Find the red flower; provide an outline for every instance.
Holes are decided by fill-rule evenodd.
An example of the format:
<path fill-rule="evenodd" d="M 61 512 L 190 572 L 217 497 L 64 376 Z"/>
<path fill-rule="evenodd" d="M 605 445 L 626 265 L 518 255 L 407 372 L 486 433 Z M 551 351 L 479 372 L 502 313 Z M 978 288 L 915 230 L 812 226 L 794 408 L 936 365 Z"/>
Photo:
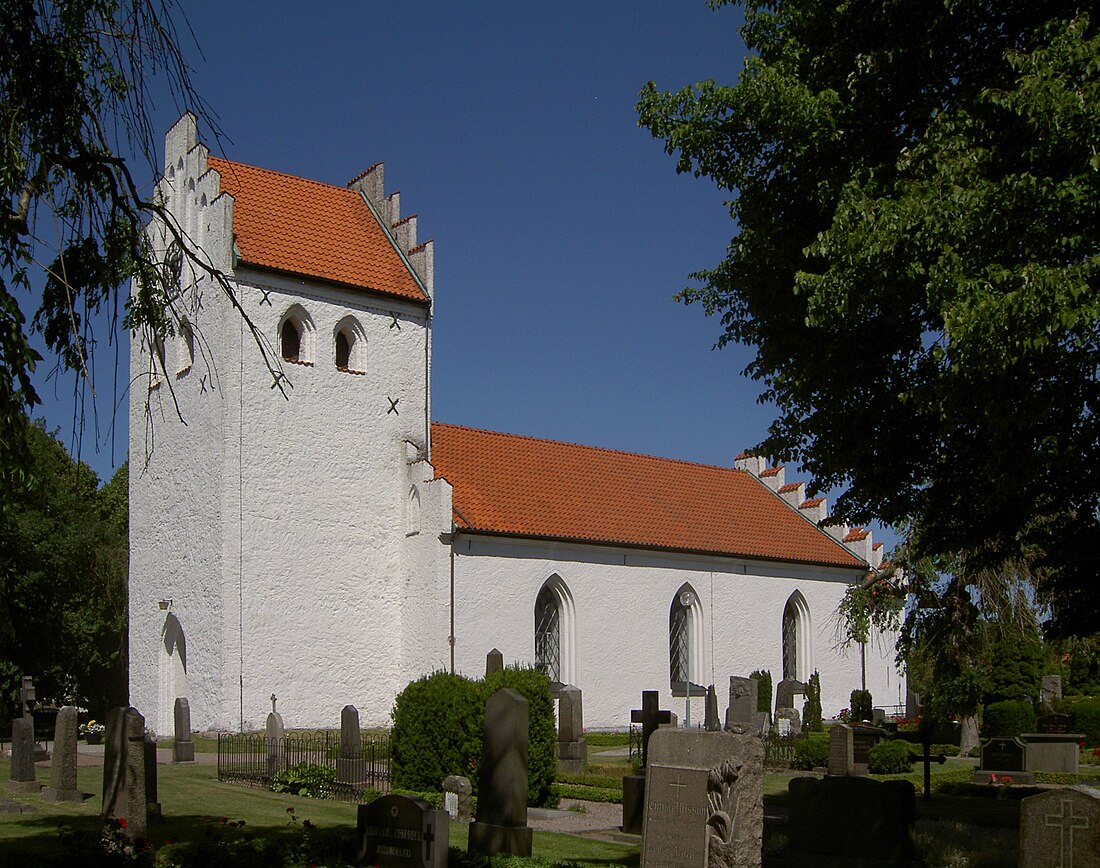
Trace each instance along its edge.
<path fill-rule="evenodd" d="M 293 806 L 291 806 L 286 808 L 286 812 L 290 813 L 294 813 L 295 810 Z"/>
<path fill-rule="evenodd" d="M 120 828 L 127 828 L 127 822 L 125 818 L 118 818 L 117 822 Z"/>

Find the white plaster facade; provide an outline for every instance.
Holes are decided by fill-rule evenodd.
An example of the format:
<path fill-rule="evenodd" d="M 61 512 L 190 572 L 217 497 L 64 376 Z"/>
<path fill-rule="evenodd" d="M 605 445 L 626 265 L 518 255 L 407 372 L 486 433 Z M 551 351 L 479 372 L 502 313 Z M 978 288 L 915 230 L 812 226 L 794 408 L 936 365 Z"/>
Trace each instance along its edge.
<path fill-rule="evenodd" d="M 625 727 L 643 689 L 660 688 L 662 706 L 684 716 L 684 699 L 671 696 L 669 684 L 669 606 L 685 585 L 697 594 L 691 626 L 691 681 L 716 685 L 724 709 L 728 676 L 766 667 L 781 680 L 781 621 L 786 601 L 798 592 L 808 615 L 799 636 L 800 677 L 820 670 L 825 714 L 844 708 L 860 679 L 859 651 L 835 652 L 831 619 L 846 586 L 863 571 L 574 543 L 502 538 L 454 530 L 451 485 L 433 477 L 430 454 L 431 309 L 434 299 L 431 248 L 415 245 L 415 223 L 400 219 L 397 197 L 382 198 L 380 171 L 357 187 L 425 293 L 426 303 L 243 265 L 233 243 L 234 198 L 223 192 L 188 114 L 168 133 L 162 195 L 186 236 L 225 273 L 255 336 L 219 284 L 184 264 L 174 314 L 188 325 L 163 350 L 163 371 L 148 346 L 136 342 L 131 351 L 130 450 L 130 698 L 155 732 L 170 732 L 174 697 L 188 696 L 194 729 L 260 729 L 274 693 L 288 726 L 334 727 L 343 704 L 357 705 L 364 725 L 386 725 L 394 696 L 408 681 L 439 668 L 483 675 L 486 651 L 498 646 L 508 663 L 534 660 L 534 605 L 543 583 L 555 581 L 561 603 L 561 678 L 583 689 L 587 727 Z M 878 705 L 903 702 L 890 640 L 867 648 L 867 683 Z M 302 328 L 301 364 L 280 360 L 281 330 L 288 315 Z M 340 329 L 354 338 L 348 370 L 337 369 L 334 343 Z M 149 235 L 160 251 L 171 247 L 163 227 L 153 226 Z M 257 339 L 282 377 L 276 389 Z M 702 697 L 692 702 L 692 721 L 703 719 Z"/>

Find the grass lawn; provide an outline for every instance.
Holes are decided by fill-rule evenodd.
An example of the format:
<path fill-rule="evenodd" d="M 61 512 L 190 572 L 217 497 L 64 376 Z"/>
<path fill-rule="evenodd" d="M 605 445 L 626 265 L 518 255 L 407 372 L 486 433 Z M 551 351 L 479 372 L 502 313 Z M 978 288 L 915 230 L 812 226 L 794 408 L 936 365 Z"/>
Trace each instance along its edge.
<path fill-rule="evenodd" d="M 159 848 L 169 841 L 199 840 L 212 833 L 229 839 L 246 831 L 294 845 L 303 839 L 303 820 L 309 820 L 331 858 L 352 859 L 357 808 L 354 804 L 310 799 L 218 782 L 214 765 L 158 765 L 158 790 L 165 821 L 150 826 L 152 843 Z M 0 867 L 27 868 L 62 856 L 59 829 L 62 825 L 95 837 L 102 828 L 99 812 L 102 789 L 102 767 L 78 768 L 79 788 L 94 795 L 82 803 L 47 803 L 36 797 L 20 796 L 15 800 L 35 805 L 33 814 L 0 814 Z M 551 832 L 535 831 L 532 855 L 553 861 L 567 860 L 595 865 L 619 864 L 638 865 L 638 847 Z M 465 851 L 467 846 L 468 825 L 454 822 L 450 826 L 450 845 Z M 10 777 L 10 763 L 0 760 L 0 782 Z M 49 769 L 38 769 L 39 782 L 48 783 Z M 229 826 L 244 819 L 244 827 Z"/>

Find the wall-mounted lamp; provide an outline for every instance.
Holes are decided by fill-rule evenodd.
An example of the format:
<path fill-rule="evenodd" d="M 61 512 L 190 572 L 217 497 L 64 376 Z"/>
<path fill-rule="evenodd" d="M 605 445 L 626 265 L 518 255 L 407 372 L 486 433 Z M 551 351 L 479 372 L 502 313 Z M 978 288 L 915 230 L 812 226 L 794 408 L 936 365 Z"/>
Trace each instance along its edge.
<path fill-rule="evenodd" d="M 166 599 L 160 599 L 158 602 L 158 606 L 161 611 L 166 611 L 170 609 L 173 601 L 170 597 Z"/>

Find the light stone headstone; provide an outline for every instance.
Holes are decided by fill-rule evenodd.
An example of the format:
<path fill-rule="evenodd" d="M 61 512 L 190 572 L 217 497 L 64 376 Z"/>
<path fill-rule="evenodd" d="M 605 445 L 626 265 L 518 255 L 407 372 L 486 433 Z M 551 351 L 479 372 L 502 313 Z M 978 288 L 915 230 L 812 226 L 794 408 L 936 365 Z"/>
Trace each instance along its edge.
<path fill-rule="evenodd" d="M 713 732 L 720 731 L 722 727 L 718 709 L 718 704 L 715 686 L 710 684 L 707 691 L 705 709 L 704 730 Z"/>
<path fill-rule="evenodd" d="M 830 737 L 828 767 L 828 774 L 832 776 L 847 776 L 853 774 L 854 764 L 854 745 L 852 728 L 846 724 L 836 724 L 830 732 Z"/>
<path fill-rule="evenodd" d="M 872 726 L 880 727 L 887 721 L 887 715 L 885 709 L 880 707 L 872 708 Z"/>
<path fill-rule="evenodd" d="M 44 788 L 41 793 L 43 800 L 53 802 L 72 801 L 79 802 L 83 800 L 83 794 L 77 788 L 77 758 L 78 712 L 75 706 L 65 706 L 58 713 L 55 724 L 55 731 L 51 767 L 50 785 Z"/>
<path fill-rule="evenodd" d="M 742 734 L 752 732 L 755 714 L 757 710 L 757 694 L 758 682 L 754 679 L 735 676 L 731 676 L 729 686 L 729 703 L 726 714 L 725 729 L 731 732 Z"/>
<path fill-rule="evenodd" d="M 641 864 L 645 868 L 738 868 L 761 865 L 763 824 L 763 743 L 752 735 L 692 730 L 660 730 L 651 737 Z"/>
<path fill-rule="evenodd" d="M 468 852 L 490 856 L 499 853 L 524 856 L 531 856 L 532 830 L 527 824 L 529 711 L 527 699 L 514 689 L 502 688 L 490 697 L 486 706 L 485 731 L 479 773 L 477 819 L 469 827 Z"/>
<path fill-rule="evenodd" d="M 10 778 L 6 786 L 9 791 L 21 794 L 38 793 L 42 787 L 36 782 L 35 768 L 33 719 L 28 716 L 12 719 L 11 767 Z"/>
<path fill-rule="evenodd" d="M 1020 813 L 1019 856 L 1019 868 L 1046 868 L 1051 865 L 1066 868 L 1100 868 L 1100 792 L 1088 787 L 1076 786 L 1051 790 L 1022 800 Z"/>
<path fill-rule="evenodd" d="M 472 786 L 470 780 L 463 776 L 452 775 L 445 778 L 442 783 L 442 789 L 445 799 L 445 806 L 451 819 L 467 823 L 472 820 Z"/>
<path fill-rule="evenodd" d="M 190 763 L 195 761 L 195 747 L 192 738 L 190 719 L 189 700 L 184 697 L 177 697 L 174 703 L 174 724 L 172 756 L 172 763 Z"/>
<path fill-rule="evenodd" d="M 919 694 L 907 689 L 906 693 L 905 708 L 905 718 L 912 720 L 920 716 L 921 712 L 921 704 Z"/>
<path fill-rule="evenodd" d="M 793 708 L 778 708 L 776 712 L 776 717 L 777 725 L 780 729 L 781 733 L 786 729 L 786 734 L 792 736 L 798 736 L 801 732 L 801 722 L 799 712 Z M 784 721 L 787 721 L 787 727 L 783 726 Z"/>
<path fill-rule="evenodd" d="M 886 868 L 902 868 L 913 865 L 914 856 L 911 832 L 915 821 L 915 789 L 909 781 L 879 781 L 864 777 L 796 777 L 789 784 L 789 820 L 787 828 L 790 864 L 830 868 L 834 866 L 870 865 Z"/>
<path fill-rule="evenodd" d="M 486 677 L 503 670 L 504 666 L 502 653 L 499 649 L 493 648 L 486 654 Z"/>
<path fill-rule="evenodd" d="M 1061 677 L 1058 675 L 1047 675 L 1042 677 L 1041 682 L 1041 697 L 1043 702 L 1048 704 L 1057 699 L 1062 699 L 1062 688 Z"/>
<path fill-rule="evenodd" d="M 587 744 L 583 734 L 582 693 L 577 687 L 569 685 L 562 688 L 558 694 L 558 739 L 555 747 L 559 771 L 568 774 L 583 774 L 587 761 Z"/>
<path fill-rule="evenodd" d="M 267 758 L 268 776 L 272 777 L 284 768 L 285 762 L 285 728 L 281 714 L 274 710 L 267 715 L 265 730 L 265 741 L 267 749 Z"/>
<path fill-rule="evenodd" d="M 365 780 L 365 763 L 363 755 L 359 713 L 354 705 L 348 704 L 341 710 L 340 747 L 336 765 L 337 781 L 341 783 L 359 785 Z"/>

